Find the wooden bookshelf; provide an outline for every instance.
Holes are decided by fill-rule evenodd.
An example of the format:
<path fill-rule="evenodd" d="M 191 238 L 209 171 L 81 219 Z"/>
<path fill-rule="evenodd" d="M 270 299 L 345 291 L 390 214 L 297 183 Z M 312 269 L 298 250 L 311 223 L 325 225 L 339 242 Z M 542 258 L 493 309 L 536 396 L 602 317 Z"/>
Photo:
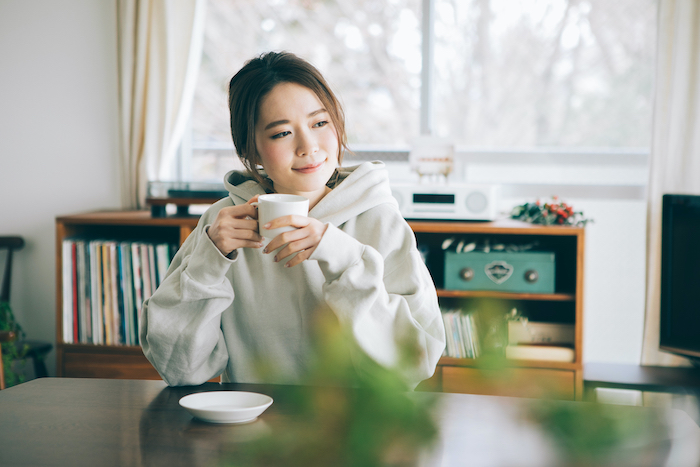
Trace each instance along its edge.
<path fill-rule="evenodd" d="M 557 286 L 554 294 L 535 294 L 486 291 L 466 291 L 444 290 L 439 262 L 427 262 L 438 287 L 438 297 L 441 303 L 453 301 L 485 300 L 507 306 L 522 304 L 547 307 L 555 314 L 560 312 L 575 324 L 575 358 L 573 362 L 525 361 L 520 360 L 500 361 L 494 366 L 488 359 L 462 359 L 443 357 L 433 378 L 421 384 L 421 389 L 480 394 L 496 394 L 522 396 L 537 396 L 544 392 L 568 399 L 581 399 L 583 392 L 582 341 L 583 317 L 583 270 L 584 228 L 535 226 L 515 221 L 505 220 L 493 222 L 408 222 L 415 232 L 419 245 L 428 244 L 434 251 L 446 236 L 455 235 L 497 236 L 512 240 L 533 239 L 545 246 L 551 246 L 557 253 Z M 199 216 L 171 217 L 152 217 L 151 211 L 105 211 L 63 216 L 56 218 L 56 307 L 57 375 L 70 377 L 124 378 L 135 379 L 160 379 L 159 375 L 146 359 L 138 346 L 114 346 L 87 344 L 71 344 L 63 342 L 62 298 L 62 241 L 73 236 L 113 238 L 120 240 L 145 238 L 182 244 L 198 223 Z"/>
<path fill-rule="evenodd" d="M 583 399 L 583 271 L 585 231 L 582 227 L 534 225 L 514 220 L 505 219 L 493 222 L 450 222 L 414 221 L 408 222 L 416 234 L 418 244 L 428 247 L 428 266 L 436 283 L 439 303 L 457 305 L 478 301 L 502 310 L 503 322 L 506 326 L 505 313 L 512 306 L 533 310 L 544 309 L 549 319 L 575 325 L 574 362 L 528 360 L 507 360 L 502 356 L 492 356 L 474 359 L 441 357 L 435 376 L 420 385 L 419 389 L 478 394 L 492 394 L 531 397 L 554 397 L 566 399 Z M 444 288 L 444 263 L 441 259 L 440 245 L 447 237 L 463 237 L 473 239 L 496 238 L 506 242 L 537 242 L 540 249 L 556 251 L 555 293 L 547 294 L 473 290 L 448 290 Z"/>

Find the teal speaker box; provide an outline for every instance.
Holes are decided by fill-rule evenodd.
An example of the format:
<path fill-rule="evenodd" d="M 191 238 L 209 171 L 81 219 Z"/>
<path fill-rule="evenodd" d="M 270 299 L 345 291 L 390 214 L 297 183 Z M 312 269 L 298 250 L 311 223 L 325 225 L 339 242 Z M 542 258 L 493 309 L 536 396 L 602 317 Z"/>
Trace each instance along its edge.
<path fill-rule="evenodd" d="M 484 252 L 474 251 L 458 253 L 448 250 L 445 254 L 445 289 L 452 290 L 479 290 L 498 291 L 518 293 L 535 293 L 546 294 L 555 292 L 555 254 L 551 252 Z"/>

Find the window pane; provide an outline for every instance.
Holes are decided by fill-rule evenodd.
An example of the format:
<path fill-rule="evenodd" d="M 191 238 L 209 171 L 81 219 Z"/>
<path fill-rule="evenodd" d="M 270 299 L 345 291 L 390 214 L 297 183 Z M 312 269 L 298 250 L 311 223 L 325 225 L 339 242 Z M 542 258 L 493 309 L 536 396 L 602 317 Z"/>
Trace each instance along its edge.
<path fill-rule="evenodd" d="M 545 146 L 592 147 L 650 147 L 657 4 L 652 0 L 447 0 L 436 0 L 435 51 L 434 123 L 436 134 L 453 138 L 457 144 L 482 147 L 526 147 Z"/>
<path fill-rule="evenodd" d="M 319 0 L 209 0 L 203 56 L 192 115 L 192 137 L 193 159 L 206 154 L 209 162 L 200 164 L 194 159 L 190 167 L 212 168 L 209 172 L 192 175 L 196 179 L 220 179 L 221 174 L 212 173 L 213 168 L 221 165 L 210 161 L 212 153 L 204 147 L 231 144 L 227 98 L 228 81 L 247 60 L 263 52 L 287 50 L 303 57 L 319 68 L 344 104 L 349 142 L 355 144 L 397 145 L 406 143 L 418 132 L 420 95 L 421 44 L 420 29 L 420 0 L 359 0 L 331 2 Z M 233 165 L 233 152 L 226 154 Z"/>

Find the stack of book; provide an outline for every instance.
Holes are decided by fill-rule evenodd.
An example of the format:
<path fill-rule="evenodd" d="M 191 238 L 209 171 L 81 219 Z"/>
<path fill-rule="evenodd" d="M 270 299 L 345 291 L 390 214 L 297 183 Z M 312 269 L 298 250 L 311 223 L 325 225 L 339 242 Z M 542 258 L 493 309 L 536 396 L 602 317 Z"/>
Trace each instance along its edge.
<path fill-rule="evenodd" d="M 149 298 L 163 279 L 177 248 L 175 244 L 108 240 L 91 240 L 72 238 L 63 240 L 62 248 L 63 320 L 63 343 L 85 343 L 115 345 L 138 345 L 138 322 L 143 301 Z"/>
<path fill-rule="evenodd" d="M 474 313 L 466 313 L 459 309 L 452 310 L 442 310 L 442 315 L 446 333 L 446 348 L 443 355 L 450 357 L 461 358 L 477 358 L 481 352 L 480 344 L 476 327 L 476 322 Z"/>
<path fill-rule="evenodd" d="M 574 346 L 575 338 L 574 324 L 551 323 L 530 321 L 526 319 L 508 321 L 508 345 L 505 350 L 506 358 L 512 359 L 539 360 L 567 362 L 573 362 L 575 358 Z"/>

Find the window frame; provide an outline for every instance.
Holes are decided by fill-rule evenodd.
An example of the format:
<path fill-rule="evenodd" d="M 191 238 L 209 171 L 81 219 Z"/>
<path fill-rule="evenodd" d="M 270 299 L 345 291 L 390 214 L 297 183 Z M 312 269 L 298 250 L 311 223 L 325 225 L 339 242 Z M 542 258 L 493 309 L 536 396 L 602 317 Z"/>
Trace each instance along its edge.
<path fill-rule="evenodd" d="M 496 160 L 503 164 L 517 162 L 538 164 L 544 161 L 551 165 L 561 165 L 580 164 L 592 166 L 626 168 L 631 169 L 647 166 L 651 148 L 610 147 L 604 148 L 569 147 L 551 148 L 540 147 L 516 149 L 459 147 L 455 147 L 455 158 L 460 160 L 464 165 L 481 160 Z M 434 86 L 435 8 L 436 0 L 421 0 L 421 77 L 419 119 L 421 137 L 433 134 L 434 107 L 433 90 Z M 193 142 L 191 122 L 189 122 L 177 152 L 173 176 L 177 182 L 189 181 L 193 152 L 198 150 L 230 152 L 236 153 L 232 140 L 225 143 Z M 350 148 L 352 152 L 345 157 L 346 163 L 370 160 L 381 160 L 393 163 L 407 163 L 410 148 L 397 145 L 355 144 Z M 639 199 L 645 196 L 646 181 L 631 182 L 624 180 L 619 183 L 594 185 L 598 188 L 606 185 L 613 198 Z M 550 186 L 561 186 L 546 184 L 530 184 L 531 189 L 539 188 L 545 190 Z M 571 186 L 581 186 L 572 181 Z"/>

